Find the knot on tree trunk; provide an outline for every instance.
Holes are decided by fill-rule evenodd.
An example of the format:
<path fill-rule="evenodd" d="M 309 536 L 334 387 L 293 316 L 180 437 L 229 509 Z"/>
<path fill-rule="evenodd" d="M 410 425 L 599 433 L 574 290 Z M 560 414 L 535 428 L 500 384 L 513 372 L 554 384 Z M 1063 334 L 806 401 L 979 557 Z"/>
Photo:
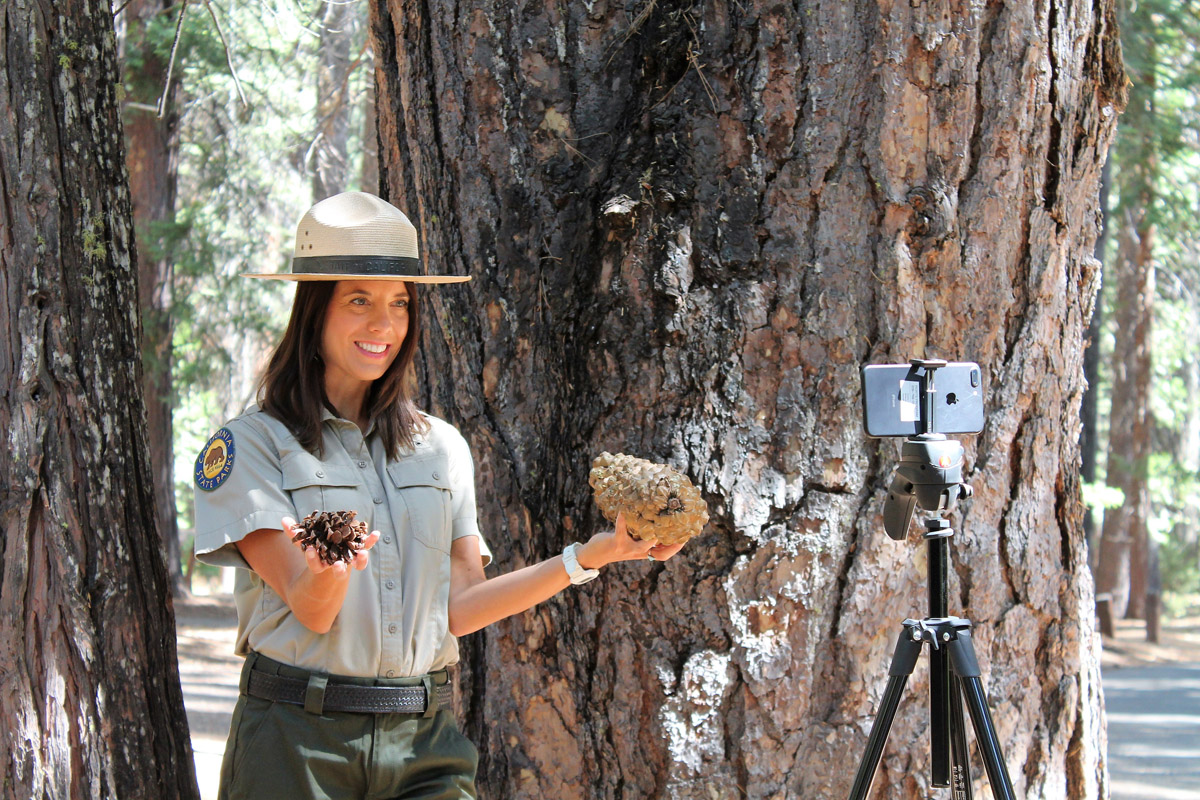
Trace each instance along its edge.
<path fill-rule="evenodd" d="M 911 237 L 932 242 L 939 241 L 954 230 L 957 213 L 956 199 L 947 194 L 941 186 L 920 186 L 908 191 L 907 202 L 913 212 L 908 230 Z"/>

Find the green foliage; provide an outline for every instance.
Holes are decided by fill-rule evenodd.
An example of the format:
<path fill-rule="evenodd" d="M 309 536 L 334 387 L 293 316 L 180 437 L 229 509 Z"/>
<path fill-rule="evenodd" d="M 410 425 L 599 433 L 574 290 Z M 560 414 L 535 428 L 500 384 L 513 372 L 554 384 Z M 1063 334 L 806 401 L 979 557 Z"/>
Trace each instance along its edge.
<path fill-rule="evenodd" d="M 1118 488 L 1110 487 L 1102 483 L 1083 483 L 1082 491 L 1085 504 L 1091 507 L 1108 509 L 1120 507 L 1125 501 L 1124 493 Z"/>
<path fill-rule="evenodd" d="M 179 86 L 172 110 L 178 114 L 178 192 L 174 220 L 153 225 L 147 233 L 151 258 L 169 258 L 174 270 L 172 310 L 176 493 L 181 527 L 191 527 L 192 467 L 196 454 L 216 427 L 253 400 L 260 364 L 282 332 L 294 288 L 290 283 L 245 279 L 239 273 L 282 270 L 290 259 L 294 224 L 312 202 L 311 180 L 304 165 L 316 129 L 315 73 L 319 33 L 315 16 L 322 3 L 274 0 L 250 3 L 213 2 L 229 51 L 202 3 L 189 5 L 176 52 L 173 75 Z M 176 4 L 135 33 L 146 46 L 126 48 L 124 94 L 142 108 L 155 106 L 163 92 L 162 80 L 174 43 L 179 8 Z M 351 152 L 361 155 L 361 102 L 369 72 L 361 66 L 352 77 L 349 94 L 359 120 L 351 120 Z M 238 82 L 247 100 L 241 103 Z"/>
<path fill-rule="evenodd" d="M 1109 240 L 1114 243 L 1122 226 L 1152 240 L 1156 290 L 1151 346 L 1153 369 L 1149 407 L 1155 429 L 1149 469 L 1151 501 L 1150 532 L 1157 544 L 1167 609 L 1181 607 L 1174 599 L 1200 591 L 1200 550 L 1197 546 L 1200 506 L 1192 499 L 1200 496 L 1200 356 L 1195 347 L 1195 332 L 1200 329 L 1200 152 L 1200 3 L 1195 0 L 1130 0 L 1121 4 L 1120 21 L 1123 53 L 1130 81 L 1129 100 L 1114 148 Z M 1105 311 L 1107 328 L 1102 337 L 1102 352 L 1112 353 L 1112 315 Z M 1116 292 L 1107 284 L 1101 302 L 1110 309 Z M 1112 384 L 1112 367 L 1101 378 L 1103 392 Z M 1126 424 L 1120 420 L 1103 420 L 1101 429 Z M 1084 492 L 1089 502 L 1101 502 L 1094 492 Z M 1117 248 L 1108 247 L 1108 261 L 1111 266 Z M 1106 266 L 1106 284 L 1113 271 Z"/>

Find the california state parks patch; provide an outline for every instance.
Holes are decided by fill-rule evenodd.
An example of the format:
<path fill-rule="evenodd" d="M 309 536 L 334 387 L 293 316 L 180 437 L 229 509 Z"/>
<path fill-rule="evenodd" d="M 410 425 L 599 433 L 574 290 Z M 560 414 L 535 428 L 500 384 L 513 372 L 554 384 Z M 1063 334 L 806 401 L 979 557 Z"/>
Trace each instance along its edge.
<path fill-rule="evenodd" d="M 202 490 L 211 491 L 217 488 L 227 479 L 233 468 L 235 457 L 234 435 L 226 428 L 220 428 L 208 441 L 196 460 L 194 474 L 195 483 Z"/>

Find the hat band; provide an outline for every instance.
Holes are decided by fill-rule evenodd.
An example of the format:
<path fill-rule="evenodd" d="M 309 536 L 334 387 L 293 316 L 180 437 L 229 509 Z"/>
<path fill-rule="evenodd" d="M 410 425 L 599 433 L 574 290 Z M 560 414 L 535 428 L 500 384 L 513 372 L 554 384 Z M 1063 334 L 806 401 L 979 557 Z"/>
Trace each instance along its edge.
<path fill-rule="evenodd" d="M 393 275 L 400 277 L 421 277 L 419 259 L 410 257 L 358 256 L 311 256 L 292 258 L 292 274 Z"/>

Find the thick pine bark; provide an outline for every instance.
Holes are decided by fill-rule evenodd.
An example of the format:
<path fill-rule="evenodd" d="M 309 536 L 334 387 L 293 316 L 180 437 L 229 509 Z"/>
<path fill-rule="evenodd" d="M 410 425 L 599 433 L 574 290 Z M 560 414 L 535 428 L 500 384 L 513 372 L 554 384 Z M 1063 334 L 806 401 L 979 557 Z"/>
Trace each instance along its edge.
<path fill-rule="evenodd" d="M 131 0 L 124 10 L 126 30 L 125 49 L 137 52 L 137 69 L 127 77 L 131 90 L 129 99 L 134 102 L 125 115 L 126 145 L 139 274 L 139 305 L 141 313 L 144 394 L 147 412 L 147 438 L 153 470 L 158 529 L 164 542 L 173 594 L 178 597 L 184 588 L 175 497 L 174 477 L 172 360 L 173 356 L 173 261 L 164 250 L 162 226 L 174 220 L 178 158 L 176 130 L 175 85 L 168 96 L 166 113 L 161 120 L 151 109 L 160 99 L 166 79 L 167 64 L 146 36 L 146 29 L 157 17 L 170 12 L 174 4 L 160 0 Z"/>
<path fill-rule="evenodd" d="M 488 797 L 831 797 L 845 794 L 883 685 L 900 620 L 924 613 L 924 552 L 916 537 L 898 545 L 881 533 L 881 504 L 899 446 L 865 439 L 860 424 L 859 365 L 925 355 L 979 360 L 986 372 L 989 419 L 983 435 L 965 438 L 975 490 L 955 540 L 950 609 L 972 617 L 996 721 L 1016 787 L 1023 796 L 1093 798 L 1106 792 L 1098 661 L 1077 476 L 1083 340 L 1096 289 L 1097 193 L 1102 162 L 1123 97 L 1112 4 L 806 3 L 612 4 L 605 2 L 528 6 L 388 2 L 373 6 L 383 186 L 416 221 L 431 269 L 475 275 L 474 282 L 427 292 L 432 312 L 421 377 L 431 407 L 459 424 L 476 452 L 482 524 L 503 571 L 552 555 L 601 525 L 585 484 L 590 459 L 604 448 L 673 462 L 703 487 L 714 519 L 670 565 L 628 565 L 464 641 L 465 722 L 483 752 L 480 787 Z M 912 798 L 929 788 L 925 670 L 917 669 L 876 782 L 878 796 Z"/>
<path fill-rule="evenodd" d="M 197 792 L 175 656 L 175 635 L 169 585 L 155 524 L 152 468 L 148 454 L 138 346 L 138 301 L 130 207 L 115 81 L 118 70 L 109 4 L 72 0 L 51 4 L 12 0 L 0 10 L 4 34 L 0 50 L 0 277 L 0 383 L 6 401 L 0 405 L 0 430 L 9 446 L 9 457 L 0 461 L 3 494 L 0 515 L 0 798 L 196 798 Z"/>

